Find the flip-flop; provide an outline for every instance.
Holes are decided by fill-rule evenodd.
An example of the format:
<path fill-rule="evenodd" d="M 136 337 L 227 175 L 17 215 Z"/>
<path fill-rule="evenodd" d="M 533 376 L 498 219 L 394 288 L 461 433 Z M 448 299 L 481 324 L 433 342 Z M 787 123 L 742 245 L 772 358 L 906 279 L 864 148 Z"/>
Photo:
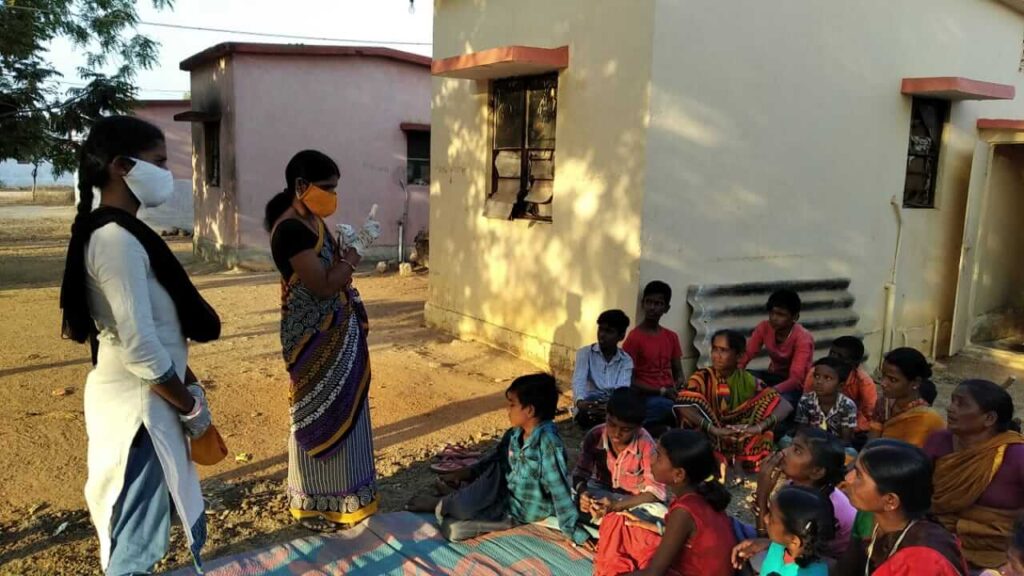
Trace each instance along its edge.
<path fill-rule="evenodd" d="M 437 455 L 438 458 L 444 459 L 457 458 L 479 457 L 483 454 L 481 452 L 472 450 L 461 444 L 447 444 Z"/>
<path fill-rule="evenodd" d="M 468 468 L 479 461 L 475 458 L 465 458 L 461 459 L 447 459 L 430 465 L 431 470 L 439 474 L 449 473 Z"/>

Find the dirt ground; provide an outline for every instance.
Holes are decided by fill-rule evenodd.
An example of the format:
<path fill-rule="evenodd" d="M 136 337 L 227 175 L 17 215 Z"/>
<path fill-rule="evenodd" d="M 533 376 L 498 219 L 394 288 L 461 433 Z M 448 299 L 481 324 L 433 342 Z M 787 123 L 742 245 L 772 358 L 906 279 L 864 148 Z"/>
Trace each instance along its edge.
<path fill-rule="evenodd" d="M 4 393 L 0 417 L 0 574 L 98 574 L 97 543 L 84 508 L 82 489 L 86 474 L 86 444 L 81 395 L 88 367 L 87 347 L 59 340 L 59 285 L 72 210 L 68 207 L 0 206 L 0 344 L 0 384 Z M 223 336 L 218 342 L 193 346 L 189 362 L 207 385 L 215 418 L 232 454 L 218 466 L 201 469 L 206 494 L 214 503 L 205 555 L 209 558 L 307 534 L 290 521 L 281 489 L 286 470 L 287 380 L 278 346 L 279 284 L 276 275 L 224 271 L 192 259 L 189 240 L 176 240 L 171 243 L 223 320 Z M 371 318 L 370 342 L 374 376 L 370 398 L 383 510 L 398 510 L 409 496 L 430 486 L 429 457 L 445 442 L 486 442 L 507 428 L 503 393 L 512 377 L 535 370 L 533 366 L 483 345 L 455 340 L 423 326 L 422 315 L 427 278 L 365 273 L 357 279 Z M 163 568 L 182 566 L 186 558 L 177 528 L 171 554 Z M 251 454 L 251 461 L 236 462 L 236 454 Z"/>
<path fill-rule="evenodd" d="M 0 202 L 0 365 L 0 384 L 4 393 L 0 417 L 0 575 L 57 574 L 98 574 L 97 545 L 81 495 L 86 473 L 86 443 L 81 394 L 89 364 L 86 348 L 59 339 L 59 286 L 72 209 L 65 206 L 26 206 Z M 289 520 L 282 488 L 286 470 L 287 384 L 277 340 L 279 287 L 276 275 L 227 271 L 193 259 L 188 239 L 170 241 L 203 293 L 221 314 L 224 334 L 219 342 L 193 346 L 189 363 L 207 384 L 215 419 L 232 452 L 222 464 L 201 470 L 209 502 L 210 538 L 204 556 L 211 558 L 309 534 Z M 356 282 L 367 302 L 372 324 L 370 338 L 374 373 L 371 408 L 384 511 L 399 510 L 408 497 L 429 488 L 433 479 L 428 467 L 430 456 L 447 441 L 489 444 L 507 427 L 503 391 L 513 377 L 536 369 L 531 365 L 483 345 L 454 340 L 422 325 L 427 276 L 401 277 L 363 272 Z M 978 350 L 939 368 L 940 407 L 944 407 L 954 383 L 968 376 L 1002 381 L 1011 374 L 1024 374 L 1024 364 L 1017 355 L 996 356 Z M 187 558 L 179 527 L 174 529 L 172 550 L 160 569 L 186 566 Z M 560 417 L 567 446 L 578 445 L 581 436 Z M 1013 388 L 1018 406 L 1024 397 L 1024 383 Z M 733 509 L 742 509 L 744 490 L 740 489 Z"/>

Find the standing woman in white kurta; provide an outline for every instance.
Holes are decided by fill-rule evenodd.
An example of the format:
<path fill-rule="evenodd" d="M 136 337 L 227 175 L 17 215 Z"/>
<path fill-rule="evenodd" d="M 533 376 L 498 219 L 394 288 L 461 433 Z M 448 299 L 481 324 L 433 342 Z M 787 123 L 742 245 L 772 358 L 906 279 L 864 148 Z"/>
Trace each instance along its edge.
<path fill-rule="evenodd" d="M 88 450 L 88 477 L 84 493 L 100 542 L 101 565 L 108 576 L 147 573 L 167 552 L 172 505 L 185 526 L 185 535 L 198 569 L 206 532 L 203 501 L 197 471 L 190 459 L 189 438 L 202 436 L 212 421 L 202 388 L 187 365 L 188 340 L 207 341 L 220 337 L 220 319 L 199 294 L 163 239 L 135 217 L 140 205 L 153 208 L 170 200 L 174 179 L 166 168 L 167 156 L 164 134 L 156 127 L 135 117 L 113 116 L 96 122 L 80 150 L 79 183 L 80 201 L 71 236 L 61 294 L 65 337 L 92 344 L 94 368 L 88 375 L 84 397 Z M 100 206 L 92 211 L 94 189 L 100 192 Z"/>

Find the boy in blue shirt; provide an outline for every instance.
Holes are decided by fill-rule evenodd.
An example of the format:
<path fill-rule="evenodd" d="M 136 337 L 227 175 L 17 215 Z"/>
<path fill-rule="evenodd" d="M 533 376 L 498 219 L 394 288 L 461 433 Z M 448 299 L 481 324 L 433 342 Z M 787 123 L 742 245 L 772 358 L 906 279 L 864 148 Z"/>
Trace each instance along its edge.
<path fill-rule="evenodd" d="M 572 413 L 577 424 L 587 430 L 605 421 L 607 403 L 613 391 L 620 388 L 627 388 L 632 384 L 633 368 L 633 359 L 618 346 L 625 337 L 630 323 L 629 317 L 622 310 L 608 310 L 601 313 L 597 320 L 597 341 L 580 349 L 577 353 L 572 381 L 573 400 Z"/>

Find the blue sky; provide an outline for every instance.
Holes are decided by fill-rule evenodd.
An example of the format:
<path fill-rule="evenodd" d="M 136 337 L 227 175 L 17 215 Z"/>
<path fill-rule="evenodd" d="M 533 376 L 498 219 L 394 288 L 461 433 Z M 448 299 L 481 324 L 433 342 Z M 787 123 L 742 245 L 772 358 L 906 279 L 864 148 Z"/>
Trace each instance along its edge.
<path fill-rule="evenodd" d="M 189 75 L 179 70 L 179 62 L 209 46 L 228 41 L 324 44 L 381 45 L 430 56 L 431 45 L 406 46 L 389 44 L 380 41 L 432 42 L 432 0 L 418 0 L 412 12 L 408 0 L 176 0 L 173 10 L 156 10 L 148 0 L 139 0 L 137 4 L 141 21 L 302 36 L 372 41 L 372 44 L 261 37 L 239 34 L 174 29 L 141 25 L 138 30 L 160 43 L 160 63 L 151 70 L 143 70 L 138 73 L 139 98 L 148 99 L 180 99 L 189 88 Z M 61 88 L 80 81 L 74 69 L 83 62 L 69 42 L 61 40 L 50 47 L 50 60 L 63 75 Z"/>

